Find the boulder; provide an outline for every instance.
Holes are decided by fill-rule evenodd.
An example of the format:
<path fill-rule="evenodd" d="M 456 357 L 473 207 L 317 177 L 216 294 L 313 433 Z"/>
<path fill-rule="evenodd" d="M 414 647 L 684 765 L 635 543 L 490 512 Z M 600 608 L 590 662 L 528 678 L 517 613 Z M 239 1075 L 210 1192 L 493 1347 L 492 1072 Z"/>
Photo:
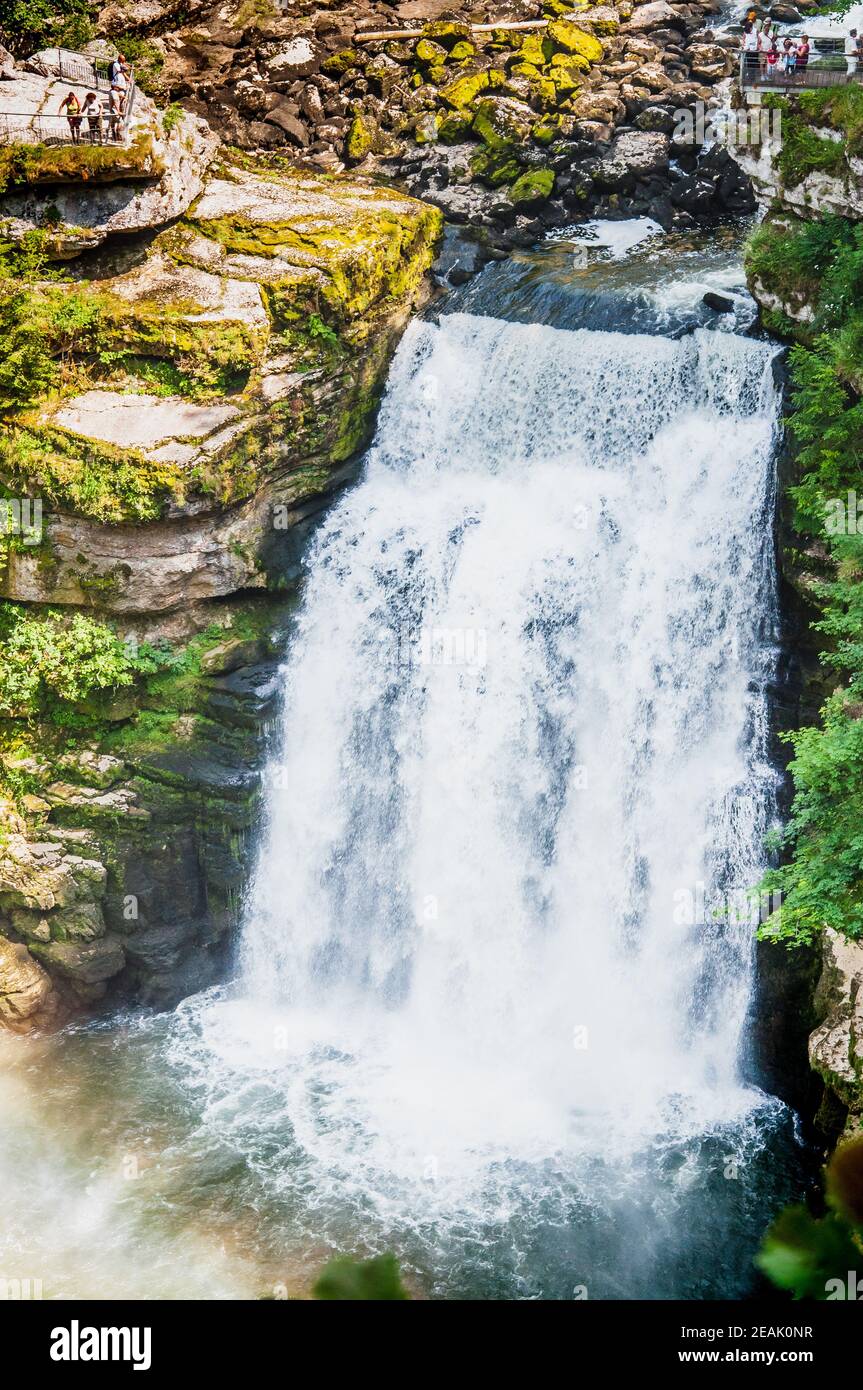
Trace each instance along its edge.
<path fill-rule="evenodd" d="M 669 140 L 667 135 L 658 132 L 640 131 L 626 131 L 615 139 L 607 156 L 603 158 L 594 174 L 594 179 L 598 186 L 604 189 L 613 190 L 631 185 L 636 180 L 667 170 L 669 162 Z"/>
<path fill-rule="evenodd" d="M 74 988 L 79 986 L 88 997 L 98 997 L 90 993 L 93 986 L 104 986 L 105 982 L 122 970 L 125 964 L 125 955 L 121 941 L 115 936 L 106 936 L 99 940 L 81 944 L 61 941 L 33 945 L 32 953 L 71 984 Z"/>
<path fill-rule="evenodd" d="M 684 30 L 686 26 L 685 21 L 675 8 L 664 0 L 649 0 L 649 3 L 638 6 L 625 26 L 627 34 L 635 34 L 665 27 Z"/>
<path fill-rule="evenodd" d="M 293 143 L 303 148 L 307 147 L 312 142 L 308 129 L 299 117 L 299 108 L 293 103 L 282 103 L 264 116 L 265 122 L 278 127 L 286 134 Z"/>
<path fill-rule="evenodd" d="M 48 974 L 31 955 L 25 944 L 11 942 L 0 935 L 0 1024 L 14 1032 L 26 1032 L 36 1025 L 46 1010 L 53 992 L 53 985 Z"/>
<path fill-rule="evenodd" d="M 735 62 L 733 55 L 719 44 L 694 44 L 688 49 L 692 76 L 702 81 L 715 82 L 727 76 L 734 70 Z"/>
<path fill-rule="evenodd" d="M 269 81 L 273 83 L 291 83 L 299 79 L 307 77 L 318 70 L 319 60 L 313 43 L 306 36 L 298 36 L 281 50 L 264 60 L 263 66 Z"/>

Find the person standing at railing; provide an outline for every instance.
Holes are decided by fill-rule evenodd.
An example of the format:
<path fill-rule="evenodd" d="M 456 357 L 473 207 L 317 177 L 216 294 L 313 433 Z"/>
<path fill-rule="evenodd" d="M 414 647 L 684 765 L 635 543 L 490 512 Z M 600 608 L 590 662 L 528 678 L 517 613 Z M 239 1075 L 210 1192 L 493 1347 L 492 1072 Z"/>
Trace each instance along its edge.
<path fill-rule="evenodd" d="M 857 28 L 851 30 L 845 41 L 844 51 L 846 59 L 847 69 L 847 76 L 852 77 L 857 71 L 858 54 L 857 41 Z"/>
<path fill-rule="evenodd" d="M 747 79 L 752 77 L 757 73 L 759 62 L 758 56 L 759 42 L 759 36 L 754 22 L 747 22 L 744 28 L 742 44 L 744 56 L 744 75 Z"/>
<path fill-rule="evenodd" d="M 109 119 L 110 139 L 118 140 L 122 137 L 123 123 L 123 101 L 121 92 L 119 88 L 112 86 L 109 96 Z"/>
<path fill-rule="evenodd" d="M 125 107 L 128 90 L 128 79 L 124 68 L 121 64 L 115 63 L 116 72 L 112 68 L 112 94 L 115 90 L 119 95 L 121 114 L 125 114 Z"/>
<path fill-rule="evenodd" d="M 89 130 L 90 143 L 103 143 L 103 103 L 96 92 L 87 92 L 81 114 L 87 119 Z"/>
<path fill-rule="evenodd" d="M 800 42 L 797 47 L 796 60 L 796 74 L 804 80 L 807 72 L 810 52 L 810 43 L 807 34 L 802 34 Z"/>
<path fill-rule="evenodd" d="M 76 144 L 80 142 L 81 108 L 79 100 L 76 94 L 70 90 L 60 105 L 59 110 L 61 114 L 65 111 L 70 129 L 72 142 Z"/>
<path fill-rule="evenodd" d="M 768 60 L 768 55 L 773 44 L 773 36 L 770 27 L 770 20 L 764 19 L 758 33 L 759 66 L 762 77 L 767 76 Z"/>
<path fill-rule="evenodd" d="M 786 38 L 783 44 L 782 65 L 786 77 L 793 77 L 796 68 L 797 52 L 796 46 L 790 38 Z"/>
<path fill-rule="evenodd" d="M 776 43 L 775 38 L 771 38 L 766 57 L 767 61 L 767 79 L 769 83 L 774 80 L 778 70 L 779 58 L 779 54 Z"/>

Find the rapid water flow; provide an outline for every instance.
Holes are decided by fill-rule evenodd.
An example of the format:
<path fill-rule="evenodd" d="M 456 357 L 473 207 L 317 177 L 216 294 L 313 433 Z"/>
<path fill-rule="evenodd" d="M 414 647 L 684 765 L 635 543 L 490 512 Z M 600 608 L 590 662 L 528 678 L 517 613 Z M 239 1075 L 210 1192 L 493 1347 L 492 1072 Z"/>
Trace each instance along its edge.
<path fill-rule="evenodd" d="M 242 993 L 206 1021 L 205 1038 L 230 1069 L 236 1056 L 276 1077 L 323 1204 L 357 1201 L 378 1221 L 476 1223 L 535 1200 L 596 1203 L 610 1183 L 628 1183 L 658 1143 L 686 1146 L 722 1131 L 727 1152 L 740 1158 L 764 1098 L 740 1084 L 740 1049 L 751 985 L 752 921 L 742 912 L 720 915 L 729 895 L 758 881 L 775 777 L 767 760 L 765 684 L 772 672 L 773 590 L 770 515 L 775 407 L 771 346 L 702 329 L 683 339 L 547 328 L 458 314 L 410 327 L 396 360 L 365 480 L 331 515 L 312 550 L 305 604 L 285 676 L 284 738 L 270 770 L 269 819 L 242 945 Z M 573 1269 L 573 1283 L 590 1283 L 591 1270 Z"/>
<path fill-rule="evenodd" d="M 267 773 L 267 817 L 233 985 L 186 1001 L 170 1019 L 141 1024 L 190 1117 L 182 1146 L 241 1166 L 227 1184 L 255 1216 L 269 1278 L 281 1259 L 309 1276 L 333 1250 L 395 1250 L 417 1292 L 446 1297 L 734 1297 L 748 1292 L 759 1234 L 786 1190 L 787 1111 L 745 1079 L 746 1021 L 753 988 L 753 927 L 742 896 L 761 874 L 777 779 L 768 757 L 767 689 L 775 670 L 776 602 L 771 534 L 777 401 L 769 342 L 700 328 L 682 338 L 515 323 L 482 314 L 455 313 L 411 325 L 398 351 L 363 480 L 330 512 L 312 545 L 302 611 L 284 670 L 283 729 Z"/>

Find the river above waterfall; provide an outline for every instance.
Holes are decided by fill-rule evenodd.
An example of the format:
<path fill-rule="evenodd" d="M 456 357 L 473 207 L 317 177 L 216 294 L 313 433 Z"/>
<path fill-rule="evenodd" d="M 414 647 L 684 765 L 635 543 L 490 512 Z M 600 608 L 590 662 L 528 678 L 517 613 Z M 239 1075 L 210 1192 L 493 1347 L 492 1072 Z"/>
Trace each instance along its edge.
<path fill-rule="evenodd" d="M 42 1279 L 46 1297 L 300 1297 L 331 1253 L 394 1250 L 416 1296 L 444 1298 L 741 1298 L 754 1291 L 752 1257 L 769 1218 L 800 1184 L 793 1115 L 755 1084 L 745 1058 L 753 985 L 752 919 L 741 904 L 760 875 L 779 782 L 769 759 L 768 691 L 775 672 L 777 621 L 772 526 L 779 405 L 771 341 L 754 337 L 734 239 L 661 238 L 648 226 L 634 243 L 600 226 L 497 264 L 409 327 L 393 364 L 377 432 L 360 480 L 330 511 L 310 545 L 304 594 L 284 670 L 284 720 L 267 773 L 267 815 L 233 980 L 160 1015 L 132 1014 L 45 1038 L 0 1040 L 0 1174 L 9 1218 L 2 1273 Z M 725 315 L 702 304 L 706 289 L 729 298 Z"/>

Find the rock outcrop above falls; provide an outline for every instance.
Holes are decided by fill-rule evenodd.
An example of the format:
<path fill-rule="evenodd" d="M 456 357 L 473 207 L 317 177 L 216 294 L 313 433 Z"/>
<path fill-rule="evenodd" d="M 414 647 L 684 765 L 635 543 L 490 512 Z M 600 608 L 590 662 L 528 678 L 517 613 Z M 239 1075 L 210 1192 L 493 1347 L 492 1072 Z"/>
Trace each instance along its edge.
<path fill-rule="evenodd" d="M 626 215 L 648 212 L 666 227 L 752 207 L 748 185 L 719 150 L 708 167 L 697 168 L 699 146 L 689 135 L 669 146 L 679 112 L 715 102 L 716 86 L 733 72 L 736 40 L 715 34 L 708 25 L 722 11 L 719 1 L 620 0 L 598 5 L 582 0 L 516 0 L 472 6 L 417 0 L 394 6 L 356 1 L 334 11 L 300 3 L 289 14 L 249 15 L 248 7 L 196 5 L 173 21 L 169 5 L 139 25 L 163 61 L 159 79 L 165 91 L 208 117 L 231 143 L 247 149 L 286 150 L 310 167 L 380 172 L 442 208 L 450 219 L 498 249 L 527 244 L 548 228 L 597 210 Z M 107 33 L 122 23 L 115 7 L 102 17 Z M 623 130 L 639 138 L 621 144 Z M 507 28 L 525 22 L 543 27 Z"/>
<path fill-rule="evenodd" d="M 855 89 L 838 86 L 787 96 L 770 95 L 757 110 L 761 121 L 750 122 L 751 138 L 734 146 L 734 160 L 750 180 L 755 194 L 764 208 L 810 219 L 836 215 L 858 221 L 863 215 L 863 145 L 858 128 L 859 112 Z"/>
<path fill-rule="evenodd" d="M 294 525 L 318 507 L 366 442 L 393 346 L 408 316 L 426 291 L 424 277 L 434 254 L 441 218 L 434 208 L 370 183 L 223 161 L 201 177 L 202 190 L 190 213 L 153 238 L 111 251 L 130 267 L 112 275 L 110 258 L 71 265 L 66 281 L 35 283 L 16 300 L 20 326 L 85 302 L 93 324 L 65 352 L 62 387 L 15 403 L 0 429 L 0 468 L 9 489 L 42 498 L 44 535 L 40 546 L 11 550 L 0 585 L 5 596 L 30 603 L 89 605 L 142 622 L 156 615 L 190 625 L 196 604 L 284 581 L 295 561 Z"/>

